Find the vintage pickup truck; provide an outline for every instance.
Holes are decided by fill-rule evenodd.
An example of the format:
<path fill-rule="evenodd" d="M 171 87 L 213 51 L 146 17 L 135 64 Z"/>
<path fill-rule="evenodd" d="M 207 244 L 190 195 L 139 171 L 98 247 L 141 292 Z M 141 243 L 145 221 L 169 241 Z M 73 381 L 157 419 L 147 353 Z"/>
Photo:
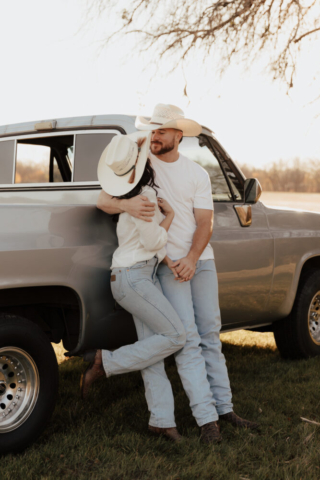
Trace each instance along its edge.
<path fill-rule="evenodd" d="M 101 188 L 97 180 L 97 166 L 101 153 L 113 136 L 134 132 L 134 116 L 106 115 L 34 122 L 0 127 L 0 418 L 0 453 L 23 449 L 40 435 L 54 408 L 58 387 L 58 368 L 51 342 L 58 343 L 62 340 L 69 356 L 81 355 L 88 349 L 95 347 L 112 349 L 137 340 L 132 317 L 117 305 L 112 297 L 109 283 L 111 258 L 117 243 L 115 224 L 109 216 L 95 207 Z M 218 142 L 210 129 L 204 127 L 200 137 L 184 138 L 180 146 L 181 152 L 207 169 L 211 178 L 214 207 L 214 228 L 211 240 L 214 249 L 219 281 L 219 291 L 223 330 L 246 329 L 273 331 L 280 354 L 286 358 L 307 357 L 320 354 L 320 215 L 315 213 L 269 208 L 259 201 L 261 189 L 257 179 L 247 179 Z"/>

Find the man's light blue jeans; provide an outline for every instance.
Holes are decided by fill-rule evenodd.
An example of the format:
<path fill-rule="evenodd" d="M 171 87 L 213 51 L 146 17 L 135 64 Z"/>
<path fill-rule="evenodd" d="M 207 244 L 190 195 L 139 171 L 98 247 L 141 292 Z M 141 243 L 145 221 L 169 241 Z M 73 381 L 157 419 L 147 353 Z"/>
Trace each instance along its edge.
<path fill-rule="evenodd" d="M 177 368 L 185 391 L 189 399 L 192 412 L 199 426 L 218 419 L 218 416 L 233 411 L 232 398 L 225 358 L 221 350 L 220 334 L 221 322 L 218 295 L 218 286 L 217 275 L 214 260 L 200 260 L 197 264 L 196 272 L 191 281 L 180 283 L 176 280 L 171 270 L 164 264 L 159 265 L 157 273 L 163 292 L 179 316 L 184 326 L 186 333 L 186 344 L 182 349 L 175 353 Z M 150 413 L 149 425 L 166 428 L 175 426 L 174 411 L 174 402 L 171 387 L 164 368 L 164 362 L 161 361 L 142 371 L 146 392 L 146 397 Z M 153 332 L 147 331 L 142 332 L 137 326 L 138 338 L 143 338 Z"/>
<path fill-rule="evenodd" d="M 107 350 L 102 351 L 103 365 L 107 376 L 115 375 L 143 369 L 161 360 L 185 346 L 186 337 L 184 328 L 178 315 L 170 303 L 162 293 L 156 274 L 159 259 L 155 257 L 149 260 L 137 263 L 131 267 L 123 268 L 116 268 L 112 270 L 111 287 L 114 298 L 123 308 L 133 314 L 136 326 L 140 333 L 140 340 L 134 344 L 124 346 L 112 352 Z M 142 335 L 147 328 L 148 336 Z"/>

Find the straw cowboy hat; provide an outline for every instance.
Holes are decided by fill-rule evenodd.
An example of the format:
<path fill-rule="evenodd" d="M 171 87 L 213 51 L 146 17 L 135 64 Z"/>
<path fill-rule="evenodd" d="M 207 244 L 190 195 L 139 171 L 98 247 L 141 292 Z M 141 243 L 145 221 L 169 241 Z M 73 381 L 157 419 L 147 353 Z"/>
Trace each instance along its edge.
<path fill-rule="evenodd" d="M 153 114 L 150 120 L 143 117 L 137 116 L 135 124 L 136 128 L 140 130 L 151 130 L 171 128 L 181 130 L 184 136 L 198 136 L 202 131 L 202 127 L 195 121 L 185 118 L 184 113 L 181 109 L 173 105 L 165 104 L 156 104 Z"/>
<path fill-rule="evenodd" d="M 98 178 L 103 189 L 109 194 L 113 196 L 120 196 L 125 194 L 132 190 L 137 185 L 143 174 L 147 160 L 150 146 L 151 136 L 151 132 L 146 131 L 142 132 L 140 131 L 127 135 L 118 135 L 114 136 L 108 145 L 104 150 L 100 158 L 98 166 Z"/>

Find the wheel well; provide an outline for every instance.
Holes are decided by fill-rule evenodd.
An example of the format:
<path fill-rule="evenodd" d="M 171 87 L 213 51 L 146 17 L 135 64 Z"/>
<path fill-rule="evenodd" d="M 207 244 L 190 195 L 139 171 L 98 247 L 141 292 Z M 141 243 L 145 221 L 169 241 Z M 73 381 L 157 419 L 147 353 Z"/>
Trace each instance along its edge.
<path fill-rule="evenodd" d="M 304 278 L 314 271 L 319 270 L 320 270 L 320 256 L 316 256 L 308 259 L 304 264 L 301 271 L 297 291 L 301 288 L 302 284 L 303 284 Z"/>
<path fill-rule="evenodd" d="M 26 287 L 0 290 L 0 313 L 6 313 L 21 316 L 33 322 L 42 328 L 51 342 L 58 343 L 62 340 L 66 350 L 71 350 L 75 348 L 78 342 L 80 327 L 81 304 L 78 296 L 75 291 L 68 287 L 56 286 L 43 286 L 41 287 Z"/>

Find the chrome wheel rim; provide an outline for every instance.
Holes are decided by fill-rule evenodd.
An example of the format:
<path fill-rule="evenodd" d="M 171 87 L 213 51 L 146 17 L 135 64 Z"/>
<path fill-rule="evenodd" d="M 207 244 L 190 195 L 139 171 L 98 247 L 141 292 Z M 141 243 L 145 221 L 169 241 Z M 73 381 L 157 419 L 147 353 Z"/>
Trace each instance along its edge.
<path fill-rule="evenodd" d="M 308 315 L 309 327 L 309 332 L 312 340 L 315 344 L 320 345 L 320 291 L 318 291 L 314 296 L 310 304 Z"/>
<path fill-rule="evenodd" d="M 38 369 L 35 363 L 29 354 L 23 350 L 15 347 L 5 347 L 0 349 L 0 434 L 12 431 L 18 428 L 28 419 L 35 407 L 39 393 L 40 382 Z"/>

